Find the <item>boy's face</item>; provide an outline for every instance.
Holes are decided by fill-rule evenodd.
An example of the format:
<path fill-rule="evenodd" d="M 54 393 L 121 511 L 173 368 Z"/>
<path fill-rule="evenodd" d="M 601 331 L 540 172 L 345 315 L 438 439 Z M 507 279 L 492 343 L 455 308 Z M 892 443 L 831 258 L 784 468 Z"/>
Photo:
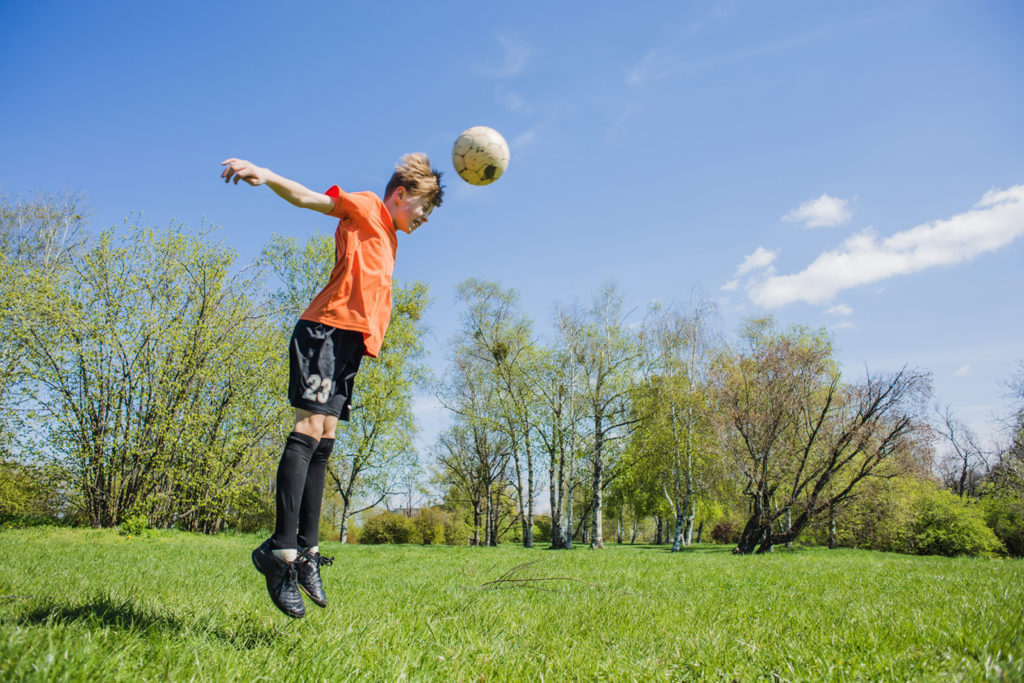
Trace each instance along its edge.
<path fill-rule="evenodd" d="M 424 198 L 411 195 L 402 187 L 398 187 L 393 194 L 393 209 L 391 213 L 393 224 L 396 229 L 410 234 L 423 224 L 427 222 L 434 206 L 428 205 Z"/>

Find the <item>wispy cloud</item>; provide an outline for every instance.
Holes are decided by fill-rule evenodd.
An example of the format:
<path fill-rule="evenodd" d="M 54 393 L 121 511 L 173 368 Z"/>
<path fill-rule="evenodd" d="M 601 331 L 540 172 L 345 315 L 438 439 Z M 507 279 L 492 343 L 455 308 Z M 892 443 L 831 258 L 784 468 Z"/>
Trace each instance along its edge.
<path fill-rule="evenodd" d="M 509 78 L 519 75 L 527 66 L 533 54 L 533 50 L 530 45 L 518 37 L 499 34 L 496 39 L 501 49 L 501 63 L 477 66 L 477 72 L 492 78 Z"/>
<path fill-rule="evenodd" d="M 952 373 L 956 377 L 963 377 L 969 375 L 971 371 L 971 364 L 965 364 Z"/>
<path fill-rule="evenodd" d="M 778 254 L 759 246 L 754 252 L 746 256 L 744 260 L 737 269 L 736 274 L 738 276 L 744 275 L 752 271 L 769 268 Z"/>
<path fill-rule="evenodd" d="M 530 113 L 532 109 L 518 92 L 499 85 L 495 89 L 495 98 L 509 110 L 520 113 Z"/>
<path fill-rule="evenodd" d="M 970 210 L 947 219 L 926 223 L 880 240 L 870 229 L 853 235 L 838 248 L 821 254 L 801 272 L 789 275 L 770 275 L 749 287 L 748 294 L 752 301 L 762 306 L 772 308 L 799 301 L 815 304 L 829 303 L 840 291 L 939 266 L 955 265 L 987 252 L 1002 248 L 1024 233 L 1024 184 L 1004 190 L 991 190 Z M 741 268 L 751 259 L 748 255 Z"/>
<path fill-rule="evenodd" d="M 819 197 L 805 202 L 797 208 L 782 217 L 783 221 L 794 223 L 802 223 L 806 228 L 823 227 L 830 227 L 840 225 L 850 220 L 851 216 L 847 200 L 831 196 L 826 193 Z"/>
<path fill-rule="evenodd" d="M 831 307 L 825 311 L 826 314 L 844 317 L 850 316 L 853 312 L 852 308 L 844 304 L 838 304 Z"/>

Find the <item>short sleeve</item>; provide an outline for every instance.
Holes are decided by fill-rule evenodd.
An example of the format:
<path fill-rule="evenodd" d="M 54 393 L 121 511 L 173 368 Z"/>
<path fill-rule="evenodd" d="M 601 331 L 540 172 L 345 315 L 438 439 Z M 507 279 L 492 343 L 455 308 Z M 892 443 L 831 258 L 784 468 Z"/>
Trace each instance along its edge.
<path fill-rule="evenodd" d="M 334 209 L 328 215 L 341 219 L 343 225 L 348 229 L 356 229 L 356 225 L 372 225 L 379 200 L 373 194 L 364 192 L 348 193 L 342 190 L 335 184 L 324 193 L 335 201 Z"/>

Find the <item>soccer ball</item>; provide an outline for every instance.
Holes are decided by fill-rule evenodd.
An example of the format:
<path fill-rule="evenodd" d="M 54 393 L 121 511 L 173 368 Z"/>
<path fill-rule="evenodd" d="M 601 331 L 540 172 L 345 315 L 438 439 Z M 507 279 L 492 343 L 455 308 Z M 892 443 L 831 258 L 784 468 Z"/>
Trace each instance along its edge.
<path fill-rule="evenodd" d="M 497 180 L 506 170 L 510 156 L 509 148 L 504 138 L 494 129 L 484 126 L 475 126 L 464 131 L 457 139 L 453 147 L 452 154 L 453 165 L 459 176 L 473 185 L 487 185 Z"/>

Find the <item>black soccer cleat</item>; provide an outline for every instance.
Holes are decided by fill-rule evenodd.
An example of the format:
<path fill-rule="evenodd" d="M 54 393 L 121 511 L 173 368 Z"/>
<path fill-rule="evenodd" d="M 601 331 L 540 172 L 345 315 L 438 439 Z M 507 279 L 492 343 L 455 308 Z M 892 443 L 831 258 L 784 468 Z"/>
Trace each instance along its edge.
<path fill-rule="evenodd" d="M 321 607 L 327 607 L 326 596 L 322 584 L 319 566 L 327 566 L 332 564 L 334 558 L 322 556 L 319 552 L 311 553 L 305 548 L 299 555 L 296 561 L 297 567 L 297 583 L 316 604 Z"/>
<path fill-rule="evenodd" d="M 275 556 L 271 549 L 269 538 L 252 552 L 252 560 L 257 570 L 265 576 L 268 593 L 273 603 L 288 616 L 294 618 L 300 618 L 305 616 L 305 609 L 301 594 L 297 585 L 297 567 L 298 561 L 289 563 Z"/>

